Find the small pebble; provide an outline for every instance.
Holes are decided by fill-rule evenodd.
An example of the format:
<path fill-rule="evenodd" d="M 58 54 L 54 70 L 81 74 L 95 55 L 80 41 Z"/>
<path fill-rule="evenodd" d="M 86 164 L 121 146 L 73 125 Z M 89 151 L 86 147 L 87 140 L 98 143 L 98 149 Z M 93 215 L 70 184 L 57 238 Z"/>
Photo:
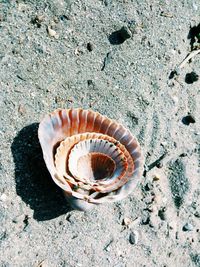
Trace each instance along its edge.
<path fill-rule="evenodd" d="M 123 219 L 123 225 L 127 226 L 131 224 L 131 222 L 132 222 L 130 218 L 127 217 Z"/>
<path fill-rule="evenodd" d="M 184 123 L 182 124 L 189 125 L 191 123 L 195 123 L 196 121 L 193 115 L 189 114 L 187 116 L 183 117 L 182 122 Z"/>
<path fill-rule="evenodd" d="M 53 37 L 57 39 L 59 37 L 55 30 L 52 29 L 48 26 L 47 30 L 50 37 Z"/>
<path fill-rule="evenodd" d="M 166 208 L 163 208 L 158 211 L 158 216 L 159 216 L 161 220 L 166 220 Z"/>
<path fill-rule="evenodd" d="M 123 26 L 120 30 L 114 32 L 109 36 L 109 40 L 111 44 L 116 45 L 117 45 L 121 44 L 132 36 L 132 34 L 128 27 L 127 26 Z"/>
<path fill-rule="evenodd" d="M 156 165 L 157 168 L 162 168 L 163 167 L 163 163 L 162 162 L 158 162 Z"/>
<path fill-rule="evenodd" d="M 185 81 L 187 84 L 191 84 L 197 81 L 198 81 L 199 77 L 199 75 L 194 72 L 190 72 L 192 73 L 187 73 L 185 77 Z"/>
<path fill-rule="evenodd" d="M 20 104 L 18 108 L 18 110 L 19 114 L 23 115 L 25 113 L 25 109 L 23 105 Z"/>
<path fill-rule="evenodd" d="M 195 210 L 194 216 L 198 218 L 200 218 L 200 212 L 196 211 Z"/>
<path fill-rule="evenodd" d="M 187 153 L 183 153 L 178 156 L 182 157 L 186 157 L 187 155 Z"/>
<path fill-rule="evenodd" d="M 193 226 L 192 224 L 188 223 L 187 223 L 183 226 L 182 230 L 185 231 L 192 231 L 194 227 Z"/>
<path fill-rule="evenodd" d="M 160 176 L 157 174 L 155 174 L 153 178 L 153 181 L 159 181 L 160 180 Z"/>
<path fill-rule="evenodd" d="M 88 43 L 87 44 L 87 49 L 90 53 L 94 48 L 94 47 L 92 43 L 90 42 Z"/>
<path fill-rule="evenodd" d="M 139 238 L 139 233 L 136 231 L 134 231 L 130 233 L 129 240 L 130 244 L 135 245 L 137 245 Z"/>
<path fill-rule="evenodd" d="M 120 31 L 120 33 L 121 37 L 125 40 L 124 41 L 130 38 L 131 38 L 132 34 L 128 27 L 127 26 L 123 26 Z"/>

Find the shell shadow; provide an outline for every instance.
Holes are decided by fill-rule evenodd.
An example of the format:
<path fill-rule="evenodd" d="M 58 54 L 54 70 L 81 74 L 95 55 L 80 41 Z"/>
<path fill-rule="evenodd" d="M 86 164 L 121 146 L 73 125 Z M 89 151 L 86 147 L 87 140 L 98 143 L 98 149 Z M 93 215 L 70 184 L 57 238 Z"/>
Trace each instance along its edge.
<path fill-rule="evenodd" d="M 72 210 L 63 195 L 61 190 L 54 184 L 47 169 L 43 159 L 42 152 L 39 142 L 37 134 L 39 123 L 34 123 L 23 128 L 17 135 L 14 139 L 11 148 L 12 154 L 14 159 L 15 167 L 16 192 L 29 207 L 34 210 L 33 218 L 39 221 L 49 220 L 57 217 Z"/>

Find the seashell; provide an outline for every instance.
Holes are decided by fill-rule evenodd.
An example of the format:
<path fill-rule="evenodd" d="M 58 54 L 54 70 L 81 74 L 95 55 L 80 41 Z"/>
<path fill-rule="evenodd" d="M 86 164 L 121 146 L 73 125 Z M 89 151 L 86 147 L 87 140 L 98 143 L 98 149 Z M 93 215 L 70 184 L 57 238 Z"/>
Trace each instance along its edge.
<path fill-rule="evenodd" d="M 96 204 L 117 201 L 127 197 L 134 189 L 142 175 L 144 162 L 140 147 L 138 142 L 131 132 L 120 124 L 98 113 L 91 110 L 75 109 L 59 109 L 44 117 L 39 126 L 38 133 L 40 143 L 42 148 L 44 160 L 49 171 L 55 183 L 63 190 L 64 194 L 74 208 L 85 210 L 92 207 Z"/>

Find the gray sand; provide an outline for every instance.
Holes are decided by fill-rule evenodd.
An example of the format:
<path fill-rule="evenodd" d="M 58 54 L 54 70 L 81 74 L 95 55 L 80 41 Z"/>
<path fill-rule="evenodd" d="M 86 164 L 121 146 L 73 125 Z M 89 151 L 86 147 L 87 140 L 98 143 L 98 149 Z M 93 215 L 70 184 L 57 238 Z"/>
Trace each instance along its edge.
<path fill-rule="evenodd" d="M 0 124 L 1 145 L 0 182 L 0 203 L 1 207 L 0 220 L 0 266 L 5 267 L 11 266 L 86 267 L 108 267 L 195 266 L 200 266 L 200 184 L 199 180 L 200 142 L 200 84 L 199 80 L 191 84 L 185 83 L 185 75 L 193 71 L 200 75 L 200 55 L 198 55 L 182 69 L 179 76 L 169 79 L 170 73 L 187 55 L 191 50 L 189 35 L 190 28 L 199 25 L 200 5 L 198 0 L 173 1 L 93 0 L 12 1 L 0 0 L 0 105 L 1 109 Z M 130 197 L 117 203 L 98 206 L 86 213 L 72 210 L 64 198 L 60 189 L 52 182 L 44 163 L 37 137 L 38 123 L 44 115 L 58 108 L 70 108 L 73 107 L 91 108 L 120 122 L 131 130 L 139 140 L 149 168 L 138 186 Z M 133 36 L 122 43 L 114 32 L 119 30 L 124 26 L 128 26 Z M 183 119 L 190 112 L 196 121 L 187 125 Z M 163 155 L 162 166 L 154 164 Z M 123 221 L 128 219 L 131 224 L 124 226 Z M 155 176 L 160 179 L 153 182 Z"/>

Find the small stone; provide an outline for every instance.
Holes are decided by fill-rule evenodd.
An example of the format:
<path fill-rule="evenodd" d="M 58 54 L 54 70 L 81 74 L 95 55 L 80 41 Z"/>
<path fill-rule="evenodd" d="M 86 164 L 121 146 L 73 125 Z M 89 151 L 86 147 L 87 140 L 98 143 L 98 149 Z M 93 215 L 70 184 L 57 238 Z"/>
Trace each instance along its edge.
<path fill-rule="evenodd" d="M 160 180 L 160 176 L 157 174 L 155 174 L 153 178 L 153 181 L 159 181 Z"/>
<path fill-rule="evenodd" d="M 127 226 L 131 224 L 131 222 L 132 222 L 130 218 L 127 217 L 123 219 L 123 225 Z"/>
<path fill-rule="evenodd" d="M 158 162 L 156 165 L 157 168 L 162 168 L 163 167 L 163 163 L 162 162 Z"/>
<path fill-rule="evenodd" d="M 87 49 L 90 53 L 94 48 L 94 47 L 92 43 L 90 42 L 88 43 L 87 44 Z"/>
<path fill-rule="evenodd" d="M 132 34 L 130 30 L 127 26 L 123 26 L 121 29 L 110 34 L 109 39 L 110 43 L 114 45 L 118 45 L 121 44 L 132 36 Z"/>
<path fill-rule="evenodd" d="M 127 39 L 131 38 L 132 34 L 128 27 L 127 26 L 123 26 L 120 31 L 120 33 L 121 37 L 125 40 L 124 41 Z"/>
<path fill-rule="evenodd" d="M 158 216 L 159 216 L 161 220 L 166 220 L 166 208 L 163 208 L 158 211 Z"/>
<path fill-rule="evenodd" d="M 59 37 L 56 31 L 52 29 L 48 26 L 47 31 L 50 37 L 53 37 L 57 39 Z"/>
<path fill-rule="evenodd" d="M 187 223 L 183 226 L 182 230 L 185 231 L 192 231 L 194 227 L 193 226 L 192 224 L 188 223 Z"/>
<path fill-rule="evenodd" d="M 200 218 L 200 212 L 196 211 L 195 210 L 194 216 L 198 218 Z"/>
<path fill-rule="evenodd" d="M 182 122 L 184 123 L 182 124 L 189 125 L 191 123 L 195 123 L 196 121 L 193 115 L 189 114 L 187 116 L 183 117 Z"/>
<path fill-rule="evenodd" d="M 183 153 L 178 156 L 180 157 L 186 157 L 187 155 L 187 153 Z"/>
<path fill-rule="evenodd" d="M 23 115 L 25 113 L 25 109 L 23 105 L 22 107 L 21 103 L 18 108 L 18 110 L 19 114 Z"/>
<path fill-rule="evenodd" d="M 129 240 L 130 244 L 135 245 L 137 245 L 139 238 L 139 233 L 137 231 L 133 231 L 130 233 Z"/>
<path fill-rule="evenodd" d="M 185 81 L 187 84 L 191 84 L 197 81 L 198 81 L 199 77 L 199 75 L 194 72 L 190 72 L 192 73 L 187 73 L 185 77 Z"/>

